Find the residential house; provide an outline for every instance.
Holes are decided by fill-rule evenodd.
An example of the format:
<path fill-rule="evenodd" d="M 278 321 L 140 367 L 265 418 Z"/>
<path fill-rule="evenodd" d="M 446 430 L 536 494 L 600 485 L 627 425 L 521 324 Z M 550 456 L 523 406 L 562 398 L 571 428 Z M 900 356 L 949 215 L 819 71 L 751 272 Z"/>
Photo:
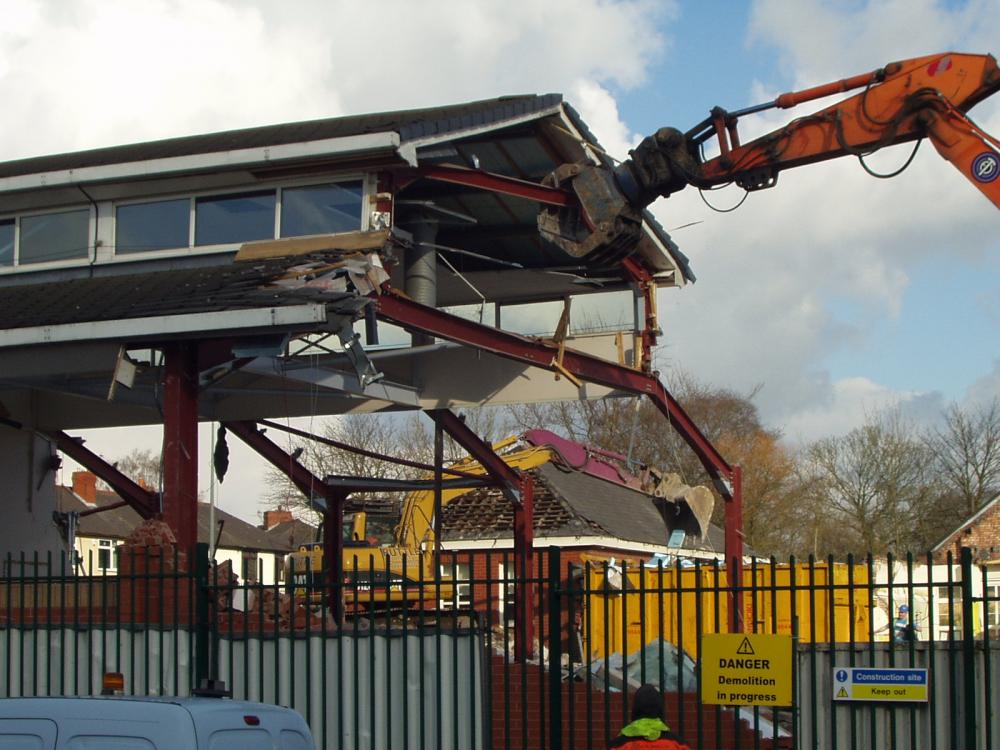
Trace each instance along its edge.
<path fill-rule="evenodd" d="M 724 534 L 721 528 L 707 524 L 703 527 L 679 503 L 663 500 L 623 484 L 549 462 L 529 471 L 534 479 L 534 547 L 539 553 L 551 546 L 559 546 L 562 564 L 600 564 L 607 561 L 634 566 L 652 560 L 663 560 L 666 567 L 680 559 L 687 563 L 697 558 L 706 561 L 724 560 Z M 501 618 L 509 606 L 510 591 L 501 584 L 512 562 L 513 538 L 513 510 L 509 501 L 498 488 L 479 488 L 451 500 L 442 510 L 442 551 L 455 551 L 454 562 L 448 556 L 445 573 L 461 581 L 495 581 L 495 591 L 477 591 L 474 598 L 487 600 L 474 602 L 470 584 L 457 585 L 457 606 L 489 606 Z M 536 572 L 544 576 L 544 562 Z"/>
<path fill-rule="evenodd" d="M 282 544 L 292 551 L 302 545 L 306 545 L 322 541 L 321 536 L 321 529 L 294 517 L 291 511 L 284 509 L 263 511 L 262 528 L 267 536 L 277 544 Z"/>
<path fill-rule="evenodd" d="M 124 504 L 116 493 L 98 488 L 96 476 L 89 471 L 73 472 L 73 487 L 57 487 L 57 512 L 78 514 L 74 537 L 75 565 L 77 572 L 87 575 L 115 575 L 118 569 L 118 547 L 142 519 L 132 508 Z M 198 502 L 198 541 L 215 545 L 215 562 L 230 561 L 240 580 L 271 584 L 281 580 L 284 558 L 294 547 L 279 535 L 273 535 L 218 508 L 213 509 L 206 503 Z"/>
<path fill-rule="evenodd" d="M 876 637 L 890 638 L 891 621 L 904 603 L 911 609 L 910 617 L 920 640 L 944 640 L 962 637 L 963 622 L 962 589 L 957 583 L 961 581 L 961 547 L 969 547 L 972 552 L 974 568 L 970 585 L 973 601 L 973 632 L 978 635 L 988 628 L 993 637 L 1000 637 L 1000 494 L 977 512 L 963 521 L 930 550 L 930 559 L 918 556 L 910 563 L 906 560 L 877 560 L 873 563 Z"/>

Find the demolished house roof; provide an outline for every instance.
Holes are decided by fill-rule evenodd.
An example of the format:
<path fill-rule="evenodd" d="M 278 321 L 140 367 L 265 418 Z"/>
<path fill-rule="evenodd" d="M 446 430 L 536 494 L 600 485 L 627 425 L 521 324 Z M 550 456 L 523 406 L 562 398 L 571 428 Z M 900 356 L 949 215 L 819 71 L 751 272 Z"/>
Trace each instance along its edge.
<path fill-rule="evenodd" d="M 534 529 L 537 537 L 589 537 L 600 536 L 624 542 L 665 546 L 674 527 L 668 519 L 673 515 L 673 503 L 658 500 L 650 495 L 579 471 L 568 470 L 550 462 L 530 471 L 535 480 L 534 497 Z M 450 501 L 442 510 L 442 531 L 446 541 L 500 539 L 513 537 L 513 507 L 497 488 L 480 488 Z M 695 533 L 687 533 L 683 549 L 715 552 L 724 548 L 722 529 L 712 526 L 703 540 Z"/>

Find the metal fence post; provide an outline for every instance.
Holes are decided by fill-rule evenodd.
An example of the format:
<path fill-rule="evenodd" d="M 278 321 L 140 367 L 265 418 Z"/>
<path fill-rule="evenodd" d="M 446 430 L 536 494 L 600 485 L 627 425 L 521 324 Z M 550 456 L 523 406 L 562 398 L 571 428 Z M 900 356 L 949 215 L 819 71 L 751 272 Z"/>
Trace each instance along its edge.
<path fill-rule="evenodd" d="M 960 551 L 960 562 L 962 574 L 961 586 L 962 596 L 963 661 L 964 715 L 965 748 L 973 748 L 977 747 L 976 725 L 977 703 L 975 672 L 975 651 L 973 609 L 973 577 L 972 552 L 969 547 L 962 547 Z"/>
<path fill-rule="evenodd" d="M 195 688 L 201 685 L 203 681 L 210 678 L 210 630 L 208 601 L 211 592 L 209 586 L 209 568 L 208 547 L 207 543 L 198 543 L 195 547 L 194 607 L 195 665 Z"/>
<path fill-rule="evenodd" d="M 562 707 L 561 694 L 562 690 L 561 655 L 562 647 L 560 574 L 561 566 L 560 547 L 550 546 L 548 558 L 548 615 L 549 667 L 548 671 L 549 681 L 549 750 L 562 750 Z"/>

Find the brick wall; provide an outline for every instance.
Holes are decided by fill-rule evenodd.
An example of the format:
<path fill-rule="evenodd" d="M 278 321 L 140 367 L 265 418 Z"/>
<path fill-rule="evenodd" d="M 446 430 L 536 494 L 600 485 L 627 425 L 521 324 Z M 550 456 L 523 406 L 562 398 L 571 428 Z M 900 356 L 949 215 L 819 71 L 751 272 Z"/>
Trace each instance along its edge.
<path fill-rule="evenodd" d="M 941 544 L 939 550 L 935 555 L 935 562 L 945 563 L 948 552 L 952 553 L 956 562 L 959 558 L 961 546 L 972 548 L 974 563 L 1000 558 L 1000 497 L 993 500 L 979 518 L 972 523 L 962 527 Z"/>

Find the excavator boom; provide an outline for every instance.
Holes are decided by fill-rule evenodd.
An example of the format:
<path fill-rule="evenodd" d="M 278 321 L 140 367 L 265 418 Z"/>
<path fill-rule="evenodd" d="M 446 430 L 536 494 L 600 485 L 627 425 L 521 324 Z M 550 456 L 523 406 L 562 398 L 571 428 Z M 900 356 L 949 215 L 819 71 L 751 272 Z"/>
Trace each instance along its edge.
<path fill-rule="evenodd" d="M 783 94 L 772 101 L 732 113 L 717 107 L 706 120 L 686 132 L 664 127 L 641 142 L 628 159 L 613 170 L 603 166 L 565 165 L 549 176 L 546 183 L 573 191 L 578 200 L 578 209 L 547 205 L 538 216 L 539 231 L 573 257 L 622 258 L 630 252 L 641 228 L 642 211 L 657 198 L 667 196 L 689 185 L 705 189 L 732 182 L 750 191 L 774 186 L 779 171 L 847 155 L 863 157 L 884 146 L 929 138 L 940 153 L 1000 208 L 1000 143 L 980 129 L 965 114 L 972 106 L 1000 90 L 1000 71 L 993 55 L 946 53 L 896 62 L 871 72 L 797 92 Z M 790 108 L 806 102 L 858 89 L 858 93 L 742 145 L 737 125 L 741 117 L 773 108 Z M 705 160 L 702 155 L 707 141 L 717 139 L 719 155 Z"/>
<path fill-rule="evenodd" d="M 996 182 L 997 155 L 987 140 L 992 140 L 972 123 L 965 114 L 972 106 L 1000 89 L 1000 71 L 991 55 L 946 54 L 905 61 L 854 78 L 779 96 L 772 105 L 782 109 L 847 89 L 864 87 L 861 92 L 811 115 L 797 119 L 782 128 L 740 147 L 736 133 L 736 116 L 719 111 L 711 119 L 710 129 L 720 143 L 721 155 L 700 164 L 699 174 L 691 176 L 691 183 L 702 188 L 733 181 L 748 189 L 770 186 L 780 170 L 847 155 L 865 155 L 883 147 L 925 137 L 1000 208 L 1000 183 Z M 976 169 L 972 167 L 979 153 L 992 154 L 992 171 L 981 162 Z M 705 133 L 694 134 L 688 144 L 699 145 Z"/>

